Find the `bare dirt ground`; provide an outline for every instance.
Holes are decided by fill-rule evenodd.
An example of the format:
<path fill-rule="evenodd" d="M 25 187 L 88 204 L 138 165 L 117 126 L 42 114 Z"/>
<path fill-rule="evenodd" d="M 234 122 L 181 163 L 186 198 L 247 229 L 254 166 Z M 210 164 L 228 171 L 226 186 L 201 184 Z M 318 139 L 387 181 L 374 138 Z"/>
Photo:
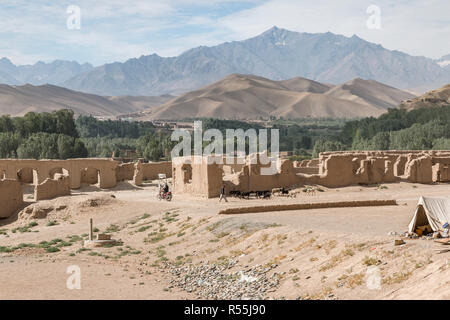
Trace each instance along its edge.
<path fill-rule="evenodd" d="M 0 299 L 274 299 L 450 299 L 450 253 L 438 253 L 433 249 L 441 247 L 431 240 L 407 239 L 405 245 L 394 247 L 392 231 L 400 233 L 405 231 L 420 195 L 442 197 L 450 196 L 450 185 L 425 185 L 402 183 L 374 186 L 327 189 L 312 196 L 300 195 L 294 199 L 278 197 L 267 200 L 244 200 L 229 198 L 229 203 L 218 203 L 218 199 L 203 199 L 176 194 L 171 202 L 156 200 L 157 185 L 151 184 L 137 188 L 127 183 L 121 183 L 115 189 L 104 191 L 91 186 L 86 186 L 67 197 L 32 203 L 28 194 L 24 196 L 29 204 L 20 214 L 0 222 Z M 229 215 L 217 215 L 222 208 L 267 204 L 351 200 L 396 199 L 398 206 L 321 209 Z M 87 249 L 81 245 L 88 236 L 90 218 L 94 219 L 95 233 L 108 233 L 122 242 L 115 246 Z M 66 283 L 69 276 L 67 267 L 77 265 L 81 272 L 81 289 L 68 289 Z"/>

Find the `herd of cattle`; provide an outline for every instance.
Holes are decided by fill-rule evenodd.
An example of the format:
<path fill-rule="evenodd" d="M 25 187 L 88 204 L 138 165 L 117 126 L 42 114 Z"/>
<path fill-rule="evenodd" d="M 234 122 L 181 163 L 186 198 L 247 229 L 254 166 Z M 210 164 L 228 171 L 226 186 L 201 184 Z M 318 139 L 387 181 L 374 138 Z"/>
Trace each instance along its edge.
<path fill-rule="evenodd" d="M 252 198 L 261 199 L 269 199 L 273 196 L 281 197 L 296 198 L 298 195 L 303 194 L 307 196 L 312 196 L 316 194 L 316 191 L 322 191 L 322 189 L 315 187 L 309 186 L 302 189 L 275 188 L 271 190 L 243 192 L 239 191 L 230 191 L 229 194 L 230 196 L 235 197 L 242 199 L 248 199 Z"/>

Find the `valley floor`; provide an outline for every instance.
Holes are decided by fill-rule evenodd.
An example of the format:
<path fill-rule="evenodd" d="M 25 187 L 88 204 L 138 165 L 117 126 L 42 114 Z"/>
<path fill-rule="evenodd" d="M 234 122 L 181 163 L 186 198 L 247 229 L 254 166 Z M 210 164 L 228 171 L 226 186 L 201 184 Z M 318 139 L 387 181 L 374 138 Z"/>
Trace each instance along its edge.
<path fill-rule="evenodd" d="M 299 195 L 296 199 L 276 198 L 269 200 L 244 200 L 229 198 L 229 203 L 219 203 L 217 199 L 202 199 L 176 194 L 171 203 L 156 200 L 157 185 L 149 183 L 140 188 L 122 182 L 115 189 L 106 191 L 85 187 L 70 196 L 28 204 L 37 212 L 47 212 L 47 218 L 32 219 L 25 214 L 0 221 L 0 299 L 277 299 L 450 299 L 450 253 L 438 253 L 433 249 L 441 247 L 431 240 L 406 239 L 406 245 L 394 246 L 391 231 L 400 233 L 406 230 L 420 195 L 442 197 L 450 195 L 450 185 L 386 184 L 384 189 L 374 186 L 327 189 L 312 196 Z M 397 199 L 398 206 L 322 209 L 229 215 L 218 215 L 218 211 L 226 207 L 321 201 L 360 200 L 364 199 Z M 120 239 L 123 244 L 109 247 L 84 249 L 81 242 L 88 237 L 89 218 L 93 218 L 96 233 L 110 233 L 114 239 Z M 67 289 L 68 277 L 67 267 L 76 265 L 81 269 L 81 289 Z"/>

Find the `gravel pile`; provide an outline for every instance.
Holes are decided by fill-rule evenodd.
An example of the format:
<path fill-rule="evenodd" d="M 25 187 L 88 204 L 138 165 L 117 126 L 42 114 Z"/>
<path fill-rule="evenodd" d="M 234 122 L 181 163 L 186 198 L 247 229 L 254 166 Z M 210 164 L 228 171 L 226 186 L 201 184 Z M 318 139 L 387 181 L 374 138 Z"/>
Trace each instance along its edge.
<path fill-rule="evenodd" d="M 262 299 L 267 299 L 266 294 L 276 289 L 279 284 L 280 273 L 273 273 L 270 277 L 266 274 L 278 265 L 274 264 L 267 267 L 256 265 L 246 269 L 232 272 L 230 269 L 236 265 L 235 260 L 230 262 L 221 264 L 213 264 L 207 263 L 194 266 L 183 266 L 179 267 L 167 264 L 165 267 L 169 271 L 172 276 L 170 283 L 171 287 L 178 287 L 188 292 L 196 294 L 200 299 L 247 299 L 251 300 Z"/>

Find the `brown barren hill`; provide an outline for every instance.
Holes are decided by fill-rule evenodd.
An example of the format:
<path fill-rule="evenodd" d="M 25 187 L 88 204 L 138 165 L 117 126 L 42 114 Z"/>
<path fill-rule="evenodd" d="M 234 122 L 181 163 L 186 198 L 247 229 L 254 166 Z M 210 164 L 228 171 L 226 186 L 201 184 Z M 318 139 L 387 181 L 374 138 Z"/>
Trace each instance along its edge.
<path fill-rule="evenodd" d="M 77 114 L 100 116 L 113 116 L 126 113 L 133 113 L 159 105 L 173 97 L 171 96 L 149 97 L 132 97 L 128 96 L 120 97 L 107 97 L 83 93 L 52 85 L 32 86 L 34 85 L 13 86 L 0 84 L 0 115 L 8 114 L 12 116 L 21 116 L 30 111 L 37 112 L 48 112 L 65 108 L 72 109 Z"/>
<path fill-rule="evenodd" d="M 395 88 L 373 80 L 366 80 L 357 78 L 335 87 L 326 92 L 326 95 L 345 100 L 353 101 L 358 103 L 372 106 L 378 108 L 384 112 L 387 108 L 396 108 L 401 101 L 416 97 L 412 94 Z"/>
<path fill-rule="evenodd" d="M 411 99 L 402 102 L 399 107 L 400 108 L 408 110 L 412 110 L 422 108 L 439 107 L 450 106 L 450 84 L 449 84 L 441 88 L 427 92 L 421 96 Z"/>
<path fill-rule="evenodd" d="M 298 77 L 290 79 L 281 81 L 278 82 L 288 89 L 294 91 L 303 92 L 320 93 L 324 93 L 334 86 L 326 84 L 304 78 Z"/>
<path fill-rule="evenodd" d="M 282 116 L 289 119 L 310 117 L 323 118 L 352 118 L 370 116 L 378 116 L 390 108 L 396 107 L 402 100 L 415 97 L 411 94 L 382 84 L 377 82 L 358 79 L 337 87 L 302 78 L 297 78 L 281 81 L 273 81 L 262 77 L 250 75 L 232 74 L 217 82 L 198 90 L 192 91 L 173 99 L 158 107 L 145 111 L 142 120 L 154 119 L 163 120 L 177 120 L 208 117 L 247 120 Z"/>

